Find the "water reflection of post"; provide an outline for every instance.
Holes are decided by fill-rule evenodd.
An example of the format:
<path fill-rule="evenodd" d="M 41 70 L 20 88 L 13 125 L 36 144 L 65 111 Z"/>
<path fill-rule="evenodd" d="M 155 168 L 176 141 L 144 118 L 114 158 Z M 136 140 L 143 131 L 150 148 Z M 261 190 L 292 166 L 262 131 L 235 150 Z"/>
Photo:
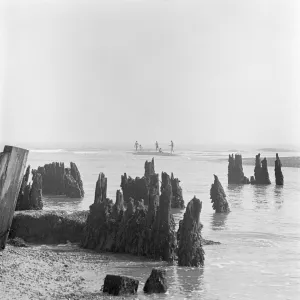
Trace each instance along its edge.
<path fill-rule="evenodd" d="M 260 209 L 262 208 L 267 210 L 269 202 L 268 204 L 267 193 L 267 189 L 271 186 L 267 185 L 261 185 L 257 184 L 259 185 L 253 185 L 253 191 L 254 195 L 253 200 L 255 203 L 255 207 L 256 209 Z"/>
<path fill-rule="evenodd" d="M 176 267 L 174 267 L 174 277 L 175 281 L 174 283 L 174 287 L 176 290 L 176 294 L 180 299 L 181 297 L 180 296 L 186 297 L 187 296 L 195 296 L 200 299 L 200 295 L 202 295 L 205 288 L 203 282 L 203 278 L 204 268 Z"/>
<path fill-rule="evenodd" d="M 274 189 L 275 208 L 279 209 L 277 210 L 281 209 L 282 206 L 284 201 L 283 200 L 284 198 L 282 194 L 283 189 L 283 185 L 276 185 L 275 184 Z"/>
<path fill-rule="evenodd" d="M 231 206 L 236 207 L 241 207 L 242 203 L 243 195 L 244 184 L 228 184 L 227 189 L 227 194 L 230 201 Z"/>
<path fill-rule="evenodd" d="M 211 220 L 211 224 L 212 230 L 224 230 L 226 227 L 226 222 L 228 214 L 229 213 L 214 213 L 212 216 Z"/>

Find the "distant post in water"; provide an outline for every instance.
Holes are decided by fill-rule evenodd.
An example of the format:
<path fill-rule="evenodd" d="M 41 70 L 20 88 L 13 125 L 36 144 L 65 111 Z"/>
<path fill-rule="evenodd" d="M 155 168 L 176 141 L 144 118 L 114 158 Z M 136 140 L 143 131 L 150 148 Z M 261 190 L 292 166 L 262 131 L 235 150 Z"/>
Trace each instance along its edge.
<path fill-rule="evenodd" d="M 278 155 L 278 153 L 276 153 L 275 167 L 275 171 L 276 185 L 283 185 L 284 183 L 284 176 L 283 176 L 281 168 L 282 166 L 280 159 Z"/>
<path fill-rule="evenodd" d="M 271 182 L 269 178 L 269 175 L 267 165 L 267 161 L 265 157 L 261 162 L 260 153 L 257 156 L 256 154 L 256 159 L 254 173 L 255 180 L 252 179 L 251 183 L 254 184 L 271 184 Z"/>
<path fill-rule="evenodd" d="M 234 157 L 232 153 L 232 155 L 229 155 L 229 158 L 228 163 L 229 161 L 228 168 L 228 184 L 248 184 L 250 183 L 249 179 L 245 176 L 244 175 L 242 163 L 242 155 L 236 153 Z"/>
<path fill-rule="evenodd" d="M 11 146 L 5 146 L 3 152 L 0 153 L 0 251 L 6 248 L 6 242 L 12 221 L 20 188 L 21 186 L 23 176 L 28 154 L 28 150 Z"/>

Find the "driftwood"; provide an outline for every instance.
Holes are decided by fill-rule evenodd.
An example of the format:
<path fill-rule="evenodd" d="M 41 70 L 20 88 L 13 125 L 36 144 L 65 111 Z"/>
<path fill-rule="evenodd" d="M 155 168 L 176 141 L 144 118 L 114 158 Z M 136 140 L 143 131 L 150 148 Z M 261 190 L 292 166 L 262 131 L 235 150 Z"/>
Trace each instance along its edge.
<path fill-rule="evenodd" d="M 5 248 L 8 235 L 12 221 L 16 205 L 19 192 L 21 186 L 26 163 L 27 162 L 28 150 L 20 148 L 9 146 L 5 146 L 3 151 L 0 155 L 0 250 L 3 250 Z"/>

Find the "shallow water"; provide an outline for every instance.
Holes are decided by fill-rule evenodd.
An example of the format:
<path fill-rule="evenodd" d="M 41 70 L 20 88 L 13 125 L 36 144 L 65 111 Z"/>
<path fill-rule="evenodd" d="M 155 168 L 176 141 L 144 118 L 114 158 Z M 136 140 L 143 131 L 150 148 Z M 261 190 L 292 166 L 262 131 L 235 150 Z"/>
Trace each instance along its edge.
<path fill-rule="evenodd" d="M 180 180 L 186 204 L 195 194 L 203 203 L 201 221 L 204 225 L 202 233 L 205 238 L 216 241 L 220 241 L 221 245 L 205 246 L 205 266 L 201 268 L 185 268 L 169 265 L 163 262 L 156 262 L 124 255 L 112 255 L 115 260 L 107 265 L 107 273 L 119 273 L 137 278 L 141 281 L 137 299 L 200 299 L 298 299 L 300 288 L 300 168 L 283 168 L 285 184 L 282 188 L 275 185 L 274 168 L 268 167 L 272 186 L 256 186 L 248 185 L 240 186 L 227 184 L 227 162 L 219 159 L 227 156 L 228 152 L 206 151 L 181 151 L 177 157 L 155 157 L 155 172 L 173 172 Z M 116 190 L 120 188 L 121 175 L 125 172 L 132 177 L 144 175 L 144 161 L 152 157 L 136 156 L 127 151 L 95 150 L 80 150 L 30 152 L 28 162 L 33 168 L 53 161 L 76 162 L 82 176 L 86 195 L 84 199 L 50 198 L 44 199 L 44 209 L 65 209 L 70 211 L 88 209 L 93 202 L 95 185 L 99 172 L 104 172 L 108 179 L 108 197 L 115 199 Z M 142 292 L 142 286 L 151 272 L 152 266 L 166 266 L 170 286 L 168 294 L 145 296 Z M 212 209 L 209 197 L 210 186 L 213 182 L 213 174 L 217 175 L 222 183 L 231 207 L 231 214 L 215 214 Z M 105 271 L 95 278 L 91 274 L 90 289 L 95 283 L 95 289 L 99 287 L 99 282 L 103 282 Z M 253 166 L 244 166 L 245 176 L 253 175 Z M 173 213 L 177 224 L 184 211 L 174 210 Z M 245 157 L 255 157 L 254 153 L 246 152 Z M 276 154 L 263 153 L 262 157 Z M 281 156 L 297 156 L 289 153 Z"/>

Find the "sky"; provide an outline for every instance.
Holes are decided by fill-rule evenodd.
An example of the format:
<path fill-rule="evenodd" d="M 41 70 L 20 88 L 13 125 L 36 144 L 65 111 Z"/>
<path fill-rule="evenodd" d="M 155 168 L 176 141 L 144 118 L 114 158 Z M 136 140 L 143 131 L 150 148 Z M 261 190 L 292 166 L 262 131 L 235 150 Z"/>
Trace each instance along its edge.
<path fill-rule="evenodd" d="M 3 0 L 0 6 L 0 142 L 15 145 L 22 145 L 26 143 L 43 144 L 78 144 L 133 143 L 137 140 L 142 144 L 173 141 L 177 144 L 244 144 L 265 146 L 282 145 L 300 145 L 300 101 L 299 97 L 300 53 L 300 1 L 252 0 L 167 1 L 117 0 L 104 1 L 72 0 L 25 1 Z"/>

